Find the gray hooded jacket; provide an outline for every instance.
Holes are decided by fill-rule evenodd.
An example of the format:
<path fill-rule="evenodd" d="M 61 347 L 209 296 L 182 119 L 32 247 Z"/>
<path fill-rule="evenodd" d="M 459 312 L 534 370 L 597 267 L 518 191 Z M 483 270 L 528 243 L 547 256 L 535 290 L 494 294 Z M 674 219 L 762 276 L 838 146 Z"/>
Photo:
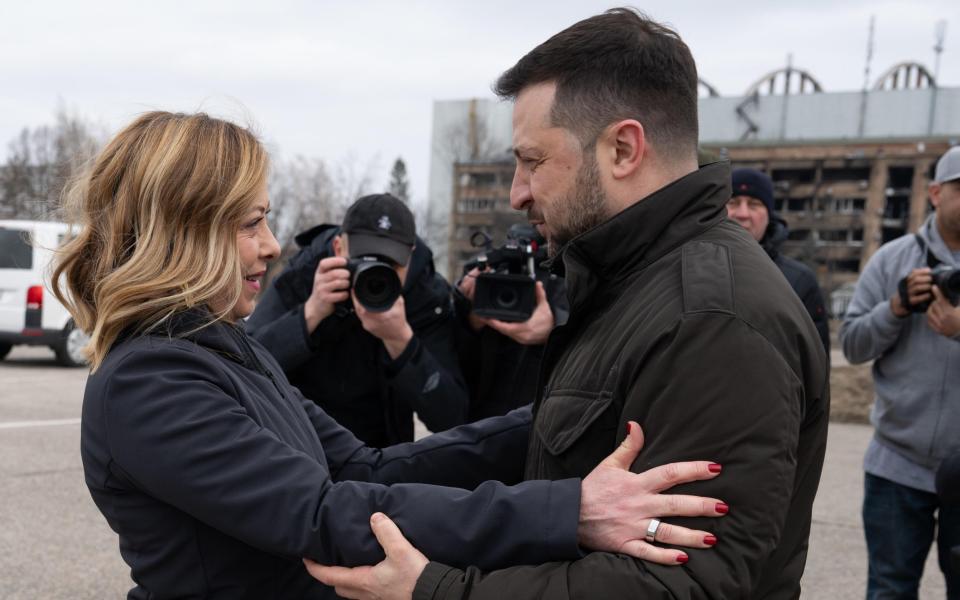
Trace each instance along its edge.
<path fill-rule="evenodd" d="M 925 248 L 944 265 L 959 266 L 937 231 L 933 214 L 918 232 L 922 246 L 915 235 L 905 235 L 882 246 L 868 262 L 859 280 L 839 334 L 844 354 L 851 363 L 862 363 L 872 359 L 876 398 L 870 419 L 877 432 L 865 459 L 866 471 L 912 487 L 933 491 L 933 473 L 944 458 L 960 448 L 960 340 L 941 336 L 928 327 L 925 314 L 913 314 L 902 319 L 895 317 L 890 307 L 890 299 L 897 291 L 898 282 L 914 269 L 927 266 Z"/>

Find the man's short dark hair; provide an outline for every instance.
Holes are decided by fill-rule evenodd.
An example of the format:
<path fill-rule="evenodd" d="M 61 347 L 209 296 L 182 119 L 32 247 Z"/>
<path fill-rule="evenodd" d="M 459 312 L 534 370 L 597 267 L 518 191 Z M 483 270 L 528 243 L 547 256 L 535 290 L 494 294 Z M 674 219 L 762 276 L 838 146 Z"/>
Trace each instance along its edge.
<path fill-rule="evenodd" d="M 586 148 L 591 146 L 605 127 L 621 119 L 635 119 L 643 124 L 646 135 L 663 155 L 673 158 L 695 156 L 698 136 L 696 66 L 688 47 L 673 30 L 630 8 L 615 8 L 577 23 L 540 44 L 499 77 L 494 86 L 495 93 L 503 99 L 515 99 L 528 86 L 549 82 L 556 82 L 556 93 L 551 113 L 552 124 L 572 131 Z"/>

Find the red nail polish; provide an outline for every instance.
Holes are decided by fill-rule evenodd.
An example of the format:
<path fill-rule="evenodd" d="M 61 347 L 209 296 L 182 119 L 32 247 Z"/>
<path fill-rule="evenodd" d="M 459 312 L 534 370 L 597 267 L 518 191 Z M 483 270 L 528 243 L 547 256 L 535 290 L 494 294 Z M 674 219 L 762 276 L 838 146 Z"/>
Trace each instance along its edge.
<path fill-rule="evenodd" d="M 717 539 L 715 536 L 711 535 L 707 535 L 704 539 L 704 544 L 709 546 L 713 546 L 717 544 Z"/>
<path fill-rule="evenodd" d="M 716 502 L 715 510 L 716 512 L 721 514 L 725 514 L 729 512 L 729 507 L 726 503 L 721 502 L 717 503 Z"/>
<path fill-rule="evenodd" d="M 627 422 L 625 427 L 626 429 L 626 434 L 629 438 L 629 436 L 631 432 L 631 422 Z"/>
<path fill-rule="evenodd" d="M 689 558 L 686 554 L 679 554 L 676 559 L 678 563 L 683 564 L 687 562 L 688 562 Z"/>
<path fill-rule="evenodd" d="M 720 473 L 722 469 L 722 465 L 716 463 L 712 463 L 707 466 L 710 473 Z"/>

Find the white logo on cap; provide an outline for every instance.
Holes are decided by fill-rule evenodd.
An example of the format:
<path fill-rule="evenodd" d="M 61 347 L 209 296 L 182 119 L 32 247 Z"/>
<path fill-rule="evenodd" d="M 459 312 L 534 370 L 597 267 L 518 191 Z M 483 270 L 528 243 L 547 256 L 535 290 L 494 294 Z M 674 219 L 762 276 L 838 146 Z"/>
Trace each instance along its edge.
<path fill-rule="evenodd" d="M 390 230 L 392 227 L 392 223 L 387 215 L 384 215 L 379 218 L 378 223 L 378 228 L 385 230 Z"/>

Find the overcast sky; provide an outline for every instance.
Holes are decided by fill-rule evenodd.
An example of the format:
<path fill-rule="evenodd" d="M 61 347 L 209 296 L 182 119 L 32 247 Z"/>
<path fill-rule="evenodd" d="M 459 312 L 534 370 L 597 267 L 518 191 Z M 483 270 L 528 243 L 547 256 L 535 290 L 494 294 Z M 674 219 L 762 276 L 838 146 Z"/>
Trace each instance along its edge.
<path fill-rule="evenodd" d="M 201 110 L 255 125 L 274 153 L 285 158 L 300 154 L 337 164 L 350 159 L 363 166 L 375 164 L 384 187 L 389 167 L 398 155 L 408 162 L 414 199 L 426 197 L 432 101 L 491 96 L 490 85 L 497 75 L 538 43 L 572 23 L 617 4 L 587 0 L 513 1 L 496 0 L 415 2 L 239 0 L 181 2 L 0 0 L 0 158 L 5 157 L 7 143 L 20 129 L 50 123 L 59 104 L 113 131 L 145 110 Z M 855 90 L 862 86 L 869 17 L 877 15 L 871 79 L 901 60 L 918 60 L 933 69 L 936 21 L 949 21 L 940 70 L 940 85 L 960 86 L 960 3 L 956 0 L 915 0 L 908 2 L 835 0 L 715 2 L 674 0 L 634 3 L 654 18 L 673 25 L 692 49 L 701 76 L 725 95 L 738 95 L 763 74 L 785 65 L 789 53 L 795 66 L 809 70 L 828 91 Z"/>

